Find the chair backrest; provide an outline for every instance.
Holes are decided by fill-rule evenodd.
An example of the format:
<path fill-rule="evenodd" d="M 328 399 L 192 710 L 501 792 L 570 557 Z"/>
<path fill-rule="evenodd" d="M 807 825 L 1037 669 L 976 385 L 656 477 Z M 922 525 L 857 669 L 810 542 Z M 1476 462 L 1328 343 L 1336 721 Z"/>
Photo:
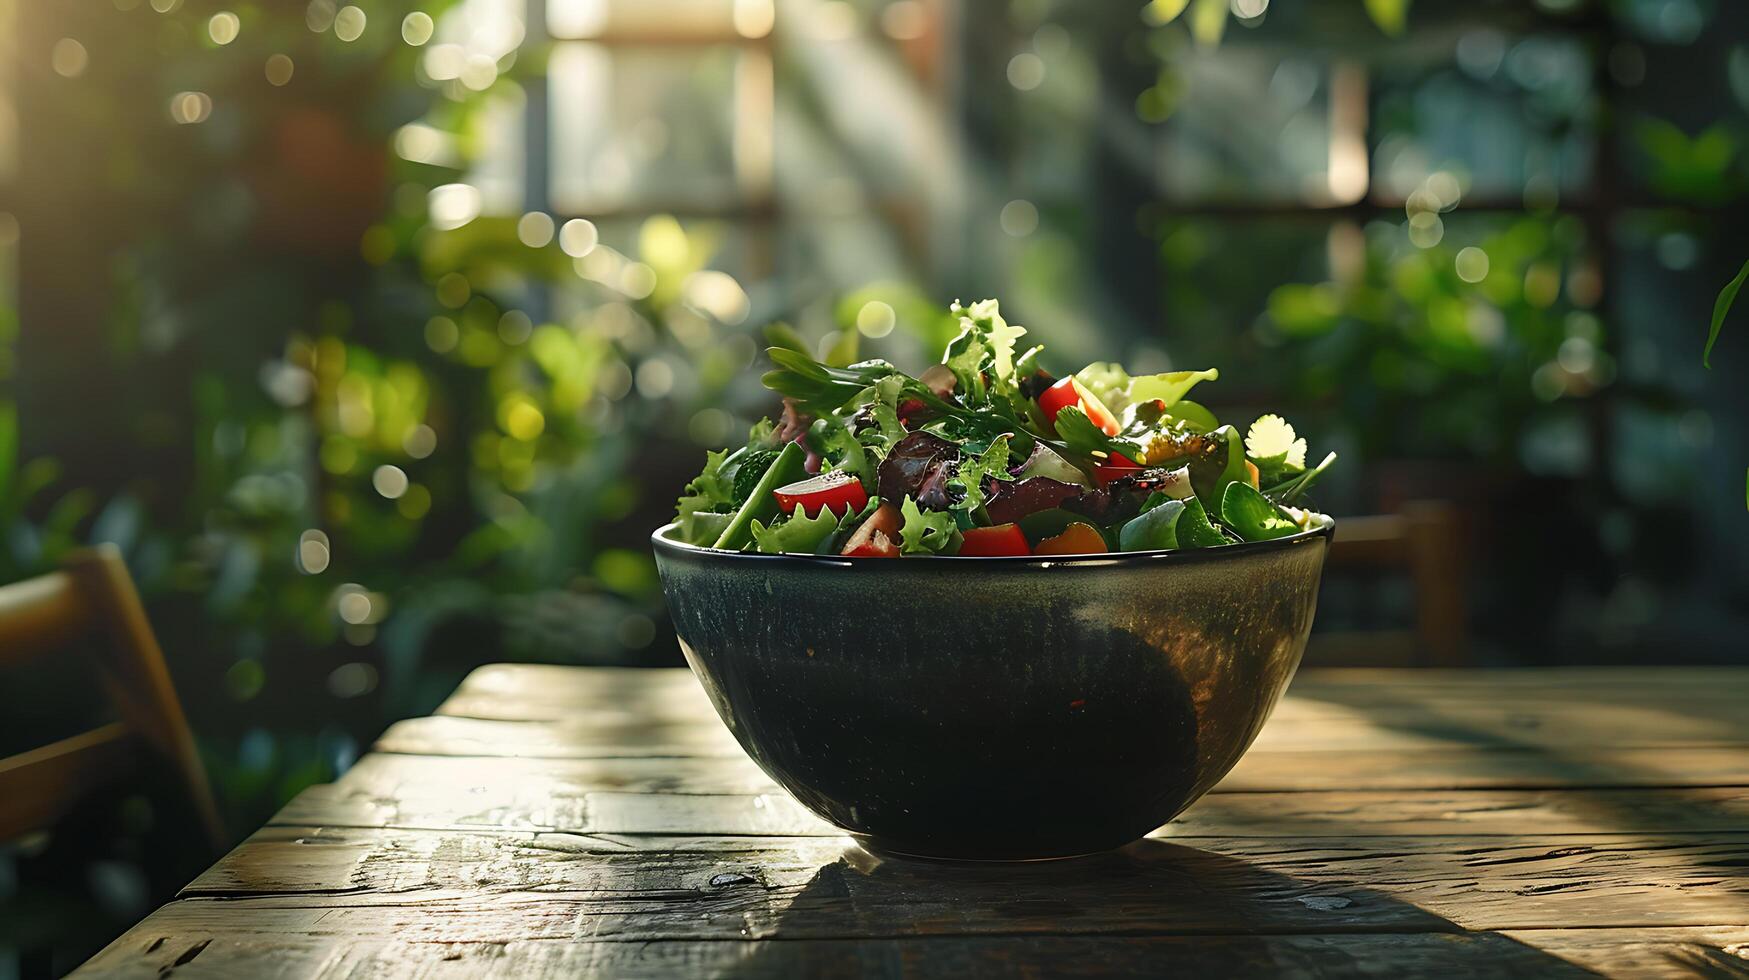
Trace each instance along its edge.
<path fill-rule="evenodd" d="M 1460 512 L 1450 504 L 1438 501 L 1409 501 L 1396 514 L 1340 518 L 1326 567 L 1334 571 L 1379 570 L 1406 572 L 1414 592 L 1415 627 L 1406 644 L 1372 643 L 1355 633 L 1325 638 L 1325 647 L 1366 651 L 1367 665 L 1467 666 L 1471 661 L 1467 633 L 1467 592 L 1468 550 Z"/>
<path fill-rule="evenodd" d="M 164 761 L 179 775 L 202 830 L 216 850 L 226 840 L 198 754 L 159 647 L 127 568 L 113 545 L 77 552 L 55 573 L 0 587 L 0 671 L 61 652 L 91 650 L 95 675 L 120 719 L 116 722 L 0 760 L 0 841 L 50 825 L 90 792 L 133 773 L 142 750 Z"/>

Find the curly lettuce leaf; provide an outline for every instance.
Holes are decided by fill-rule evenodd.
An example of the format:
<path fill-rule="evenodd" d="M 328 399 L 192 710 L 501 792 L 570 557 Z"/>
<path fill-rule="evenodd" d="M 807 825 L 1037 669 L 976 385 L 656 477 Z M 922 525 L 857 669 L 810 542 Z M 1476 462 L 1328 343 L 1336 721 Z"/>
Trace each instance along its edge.
<path fill-rule="evenodd" d="M 734 502 L 732 478 L 722 474 L 723 466 L 730 454 L 727 450 L 708 452 L 705 465 L 701 473 L 686 485 L 684 493 L 677 502 L 678 517 L 683 521 L 691 514 L 702 512 L 711 512 L 731 506 Z"/>
<path fill-rule="evenodd" d="M 1007 382 L 1015 373 L 1014 353 L 1017 340 L 1027 333 L 1024 327 L 1008 324 L 1000 313 L 998 300 L 987 299 L 965 306 L 956 301 L 950 309 L 950 314 L 960 318 L 963 338 L 969 333 L 979 336 L 990 358 L 991 377 Z"/>
<path fill-rule="evenodd" d="M 923 511 L 912 497 L 906 496 L 901 505 L 902 524 L 900 531 L 903 554 L 951 554 L 957 547 L 959 536 L 958 524 L 951 512 L 937 511 Z"/>
<path fill-rule="evenodd" d="M 769 528 L 757 520 L 752 521 L 751 529 L 756 552 L 772 554 L 816 554 L 837 533 L 841 522 L 840 516 L 824 506 L 814 518 L 807 517 L 804 509 L 799 507 L 790 517 L 776 519 Z"/>
<path fill-rule="evenodd" d="M 1011 454 L 1008 435 L 1004 434 L 996 437 L 982 454 L 967 455 L 961 459 L 956 476 L 949 482 L 956 485 L 963 491 L 963 497 L 954 505 L 954 509 L 976 514 L 984 505 L 986 498 L 984 487 L 986 477 L 1002 481 L 1011 481 L 1015 478 L 1008 472 Z"/>
<path fill-rule="evenodd" d="M 855 475 L 863 485 L 865 490 L 872 492 L 875 486 L 876 465 L 868 449 L 848 427 L 835 418 L 817 419 L 813 424 L 814 441 L 832 468 Z"/>

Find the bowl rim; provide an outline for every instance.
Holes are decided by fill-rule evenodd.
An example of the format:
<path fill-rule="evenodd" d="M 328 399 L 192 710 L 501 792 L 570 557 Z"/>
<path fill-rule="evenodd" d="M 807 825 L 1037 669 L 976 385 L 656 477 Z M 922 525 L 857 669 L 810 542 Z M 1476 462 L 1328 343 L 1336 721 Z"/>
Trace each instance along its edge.
<path fill-rule="evenodd" d="M 972 556 L 916 556 L 897 561 L 886 557 L 788 553 L 774 554 L 725 550 L 683 542 L 670 536 L 679 529 L 679 521 L 672 521 L 652 531 L 651 538 L 655 552 L 727 562 L 802 562 L 824 567 L 917 569 L 921 567 L 967 567 L 975 565 L 994 565 L 1005 568 L 1047 568 L 1064 565 L 1086 567 L 1166 563 L 1184 564 L 1223 559 L 1230 556 L 1261 553 L 1306 545 L 1318 539 L 1332 541 L 1337 521 L 1329 515 L 1313 512 L 1317 525 L 1284 537 L 1262 541 L 1241 542 L 1213 548 L 1112 552 L 1080 555 Z"/>

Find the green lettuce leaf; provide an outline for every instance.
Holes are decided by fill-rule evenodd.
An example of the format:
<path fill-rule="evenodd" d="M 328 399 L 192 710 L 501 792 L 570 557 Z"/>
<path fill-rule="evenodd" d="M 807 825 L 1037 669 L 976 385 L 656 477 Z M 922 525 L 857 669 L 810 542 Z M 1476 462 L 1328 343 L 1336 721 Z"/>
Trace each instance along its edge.
<path fill-rule="evenodd" d="M 729 454 L 728 450 L 708 452 L 704 470 L 686 486 L 684 495 L 677 501 L 677 518 L 685 529 L 691 516 L 698 513 L 708 513 L 727 509 L 734 504 L 732 480 L 722 474 L 723 465 Z M 692 541 L 689 535 L 688 540 L 696 544 L 708 544 L 709 542 Z"/>
<path fill-rule="evenodd" d="M 1000 313 L 998 300 L 986 299 L 966 307 L 955 301 L 949 312 L 961 319 L 962 333 L 971 332 L 980 335 L 984 346 L 989 352 L 992 377 L 1004 381 L 1011 379 L 1015 372 L 1014 352 L 1017 340 L 1026 334 L 1025 328 L 1007 323 Z"/>
<path fill-rule="evenodd" d="M 756 519 L 751 523 L 752 537 L 757 551 L 772 554 L 815 554 L 837 533 L 841 522 L 840 517 L 828 508 L 822 507 L 816 517 L 809 518 L 803 509 L 799 507 L 790 517 L 777 519 L 769 528 Z"/>
<path fill-rule="evenodd" d="M 901 505 L 901 513 L 903 520 L 900 531 L 903 554 L 950 554 L 957 549 L 959 534 L 957 522 L 950 512 L 923 511 L 912 497 L 906 496 Z"/>
<path fill-rule="evenodd" d="M 1130 376 L 1119 364 L 1095 361 L 1076 374 L 1076 379 L 1115 413 L 1122 413 L 1131 406 L 1158 399 L 1168 408 L 1177 404 L 1198 382 L 1218 380 L 1219 375 L 1216 369 L 1170 372 L 1141 376 Z"/>
<path fill-rule="evenodd" d="M 1000 481 L 1011 481 L 1015 478 L 1007 471 L 1011 455 L 1008 435 L 1001 435 L 996 437 L 982 454 L 965 456 L 960 462 L 957 474 L 950 482 L 958 485 L 964 493 L 963 498 L 955 504 L 955 509 L 976 513 L 983 507 L 986 497 L 983 486 L 986 478 L 993 478 Z"/>

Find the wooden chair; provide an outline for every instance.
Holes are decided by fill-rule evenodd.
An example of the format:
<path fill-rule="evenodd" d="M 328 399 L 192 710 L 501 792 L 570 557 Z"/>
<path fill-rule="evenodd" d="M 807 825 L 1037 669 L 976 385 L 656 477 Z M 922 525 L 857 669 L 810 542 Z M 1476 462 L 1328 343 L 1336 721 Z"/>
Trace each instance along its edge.
<path fill-rule="evenodd" d="M 116 722 L 0 760 L 0 841 L 51 825 L 88 794 L 135 772 L 143 754 L 160 760 L 179 776 L 206 838 L 217 851 L 227 842 L 201 763 L 158 644 L 126 566 L 112 545 L 75 553 L 56 573 L 0 587 L 0 670 L 61 652 L 92 650 L 95 672 L 120 719 Z"/>
<path fill-rule="evenodd" d="M 1326 633 L 1318 636 L 1315 652 L 1321 662 L 1366 665 L 1467 666 L 1471 657 L 1467 632 L 1467 593 L 1468 549 L 1460 515 L 1454 505 L 1439 501 L 1409 501 L 1395 514 L 1339 518 L 1327 565 L 1333 573 L 1358 570 L 1395 570 L 1407 573 L 1414 593 L 1415 619 L 1413 633 Z"/>

